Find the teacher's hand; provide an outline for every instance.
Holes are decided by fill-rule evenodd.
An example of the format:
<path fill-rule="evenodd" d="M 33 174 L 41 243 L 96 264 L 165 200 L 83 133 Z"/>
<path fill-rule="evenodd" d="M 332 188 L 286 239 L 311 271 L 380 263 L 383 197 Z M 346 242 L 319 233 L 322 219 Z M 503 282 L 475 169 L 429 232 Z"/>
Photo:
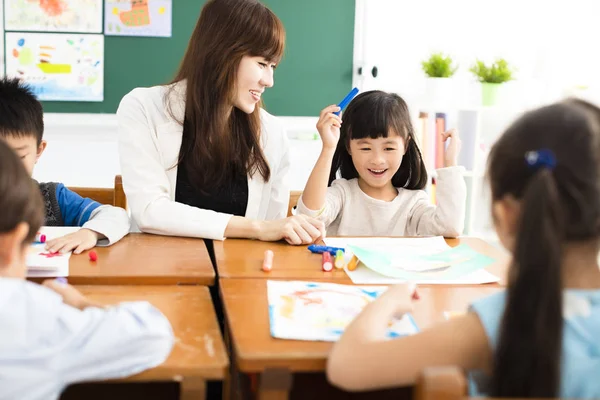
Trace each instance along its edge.
<path fill-rule="evenodd" d="M 283 219 L 271 221 L 262 221 L 261 224 L 258 239 L 264 241 L 273 241 L 284 240 L 290 244 L 295 245 L 309 244 L 314 243 L 317 239 L 325 237 L 325 228 L 322 221 L 302 215 L 293 216 Z"/>

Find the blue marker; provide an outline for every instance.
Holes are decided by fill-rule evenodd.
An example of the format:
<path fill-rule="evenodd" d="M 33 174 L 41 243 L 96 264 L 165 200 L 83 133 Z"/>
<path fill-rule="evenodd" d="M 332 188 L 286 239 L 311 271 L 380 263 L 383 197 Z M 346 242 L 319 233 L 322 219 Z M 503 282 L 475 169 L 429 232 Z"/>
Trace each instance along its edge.
<path fill-rule="evenodd" d="M 355 87 L 348 94 L 338 105 L 339 108 L 340 106 L 340 111 L 336 112 L 334 112 L 334 114 L 339 116 L 340 112 L 344 110 L 344 109 L 350 102 L 358 93 L 359 89 Z"/>
<path fill-rule="evenodd" d="M 337 251 L 340 250 L 343 252 L 346 251 L 342 248 L 332 247 L 327 246 L 315 245 L 310 245 L 307 249 L 313 253 L 317 253 L 321 254 L 325 252 L 328 252 L 335 256 Z"/>

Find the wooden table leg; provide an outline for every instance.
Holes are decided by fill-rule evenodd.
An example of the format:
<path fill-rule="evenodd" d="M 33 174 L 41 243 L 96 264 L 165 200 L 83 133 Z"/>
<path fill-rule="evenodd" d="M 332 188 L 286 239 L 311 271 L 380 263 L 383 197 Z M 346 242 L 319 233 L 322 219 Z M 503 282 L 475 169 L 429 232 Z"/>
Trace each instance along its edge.
<path fill-rule="evenodd" d="M 288 400 L 292 385 L 293 377 L 291 372 L 286 369 L 279 368 L 275 369 L 267 369 L 261 373 L 258 391 L 258 400 Z"/>
<path fill-rule="evenodd" d="M 180 400 L 206 400 L 206 383 L 204 379 L 198 378 L 185 377 L 181 380 L 180 385 Z"/>

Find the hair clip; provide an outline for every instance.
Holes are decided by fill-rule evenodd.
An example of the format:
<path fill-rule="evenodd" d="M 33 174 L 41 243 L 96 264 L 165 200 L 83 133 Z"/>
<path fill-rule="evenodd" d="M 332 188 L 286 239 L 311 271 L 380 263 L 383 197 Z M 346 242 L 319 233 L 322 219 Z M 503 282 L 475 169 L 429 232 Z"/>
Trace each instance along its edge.
<path fill-rule="evenodd" d="M 534 168 L 547 168 L 551 170 L 556 167 L 556 158 L 554 154 L 551 150 L 547 149 L 541 149 L 536 151 L 529 151 L 525 153 L 525 159 L 528 166 Z"/>

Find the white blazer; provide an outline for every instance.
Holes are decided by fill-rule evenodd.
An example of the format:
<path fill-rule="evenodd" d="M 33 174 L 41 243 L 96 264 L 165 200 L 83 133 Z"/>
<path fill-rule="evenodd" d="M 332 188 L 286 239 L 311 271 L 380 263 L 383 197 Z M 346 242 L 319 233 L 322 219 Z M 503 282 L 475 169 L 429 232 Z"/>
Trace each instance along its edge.
<path fill-rule="evenodd" d="M 124 187 L 133 222 L 141 231 L 155 234 L 193 237 L 222 240 L 231 215 L 194 207 L 175 201 L 175 189 L 177 174 L 177 164 L 182 138 L 185 103 L 185 82 L 176 83 L 168 99 L 164 98 L 169 86 L 159 86 L 148 88 L 136 88 L 123 98 L 117 112 L 119 131 L 119 154 Z M 289 198 L 289 189 L 286 176 L 290 167 L 289 156 L 289 144 L 282 123 L 275 117 L 261 109 L 262 126 L 260 140 L 263 151 L 271 170 L 271 179 L 266 183 L 258 172 L 248 178 L 248 202 L 245 217 L 258 220 L 272 220 L 286 217 Z M 170 115 L 167 104 L 171 105 L 175 119 Z"/>

